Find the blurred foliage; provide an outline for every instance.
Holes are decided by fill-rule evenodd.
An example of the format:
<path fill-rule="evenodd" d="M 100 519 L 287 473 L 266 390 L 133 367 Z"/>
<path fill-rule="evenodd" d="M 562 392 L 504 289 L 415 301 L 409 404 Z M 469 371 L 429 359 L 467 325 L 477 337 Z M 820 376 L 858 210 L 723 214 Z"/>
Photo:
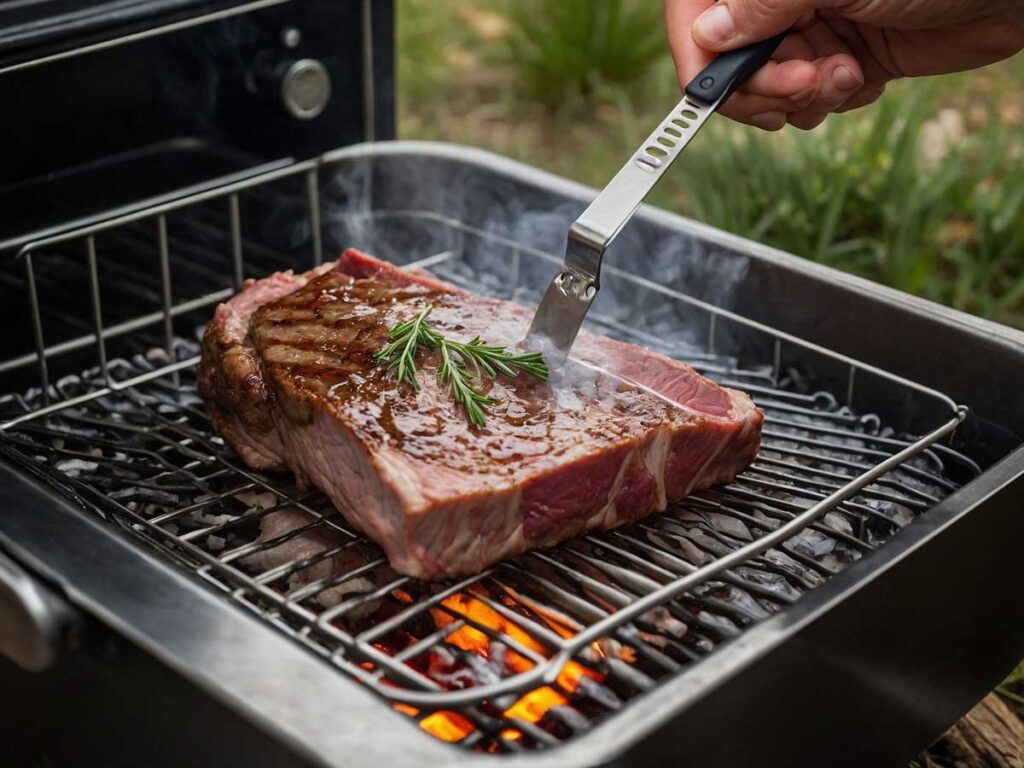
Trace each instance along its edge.
<path fill-rule="evenodd" d="M 500 49 L 499 60 L 515 68 L 518 82 L 527 96 L 547 106 L 556 106 L 578 98 L 586 101 L 608 84 L 635 86 L 649 72 L 653 64 L 665 55 L 661 3 L 645 0 L 512 0 L 504 6 L 509 25 L 509 33 Z"/>
<path fill-rule="evenodd" d="M 651 202 L 735 233 L 1000 322 L 1024 327 L 1024 78 L 1024 57 L 978 73 L 895 84 L 875 107 L 831 118 L 824 128 L 807 134 L 789 130 L 770 135 L 717 118 L 695 141 L 653 194 Z M 445 140 L 481 146 L 596 186 L 604 184 L 680 95 L 663 36 L 659 2 L 620 0 L 399 0 L 399 99 L 401 137 Z"/>
<path fill-rule="evenodd" d="M 1024 662 L 1022 662 L 997 690 L 1022 717 L 1024 717 Z"/>
<path fill-rule="evenodd" d="M 668 176 L 656 200 L 711 224 L 801 255 L 976 314 L 1024 325 L 1024 162 L 1007 162 L 1020 150 L 1010 145 L 1019 139 L 992 113 L 969 133 L 955 110 L 936 111 L 936 83 L 919 83 L 916 89 L 902 89 L 901 98 L 886 99 L 871 110 L 870 119 L 837 118 L 818 133 L 790 133 L 769 141 L 746 128 L 718 126 L 680 160 L 683 169 Z"/>

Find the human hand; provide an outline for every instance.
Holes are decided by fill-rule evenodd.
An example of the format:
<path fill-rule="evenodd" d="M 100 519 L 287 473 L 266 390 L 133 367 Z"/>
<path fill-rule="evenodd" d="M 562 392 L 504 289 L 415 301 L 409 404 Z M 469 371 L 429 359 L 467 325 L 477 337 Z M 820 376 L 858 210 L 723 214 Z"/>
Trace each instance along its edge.
<path fill-rule="evenodd" d="M 732 118 L 767 130 L 778 130 L 788 123 L 804 130 L 819 126 L 830 113 L 847 111 L 870 104 L 880 97 L 887 83 L 897 78 L 939 74 L 972 69 L 1012 56 L 1024 48 L 1024 0 L 718 0 L 664 0 L 669 42 L 681 85 L 685 87 L 716 55 L 793 28 L 770 61 L 747 81 L 719 111 Z"/>

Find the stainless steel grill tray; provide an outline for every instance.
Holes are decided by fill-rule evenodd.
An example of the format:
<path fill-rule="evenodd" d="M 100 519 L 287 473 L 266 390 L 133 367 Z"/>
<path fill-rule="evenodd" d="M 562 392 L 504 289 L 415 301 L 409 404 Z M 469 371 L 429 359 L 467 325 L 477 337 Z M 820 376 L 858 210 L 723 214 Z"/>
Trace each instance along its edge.
<path fill-rule="evenodd" d="M 531 553 L 457 583 L 426 585 L 392 573 L 378 547 L 347 527 L 321 495 L 297 490 L 286 477 L 252 473 L 212 432 L 194 388 L 197 328 L 243 280 L 288 263 L 301 268 L 320 262 L 335 239 L 402 263 L 424 267 L 465 288 L 533 303 L 560 259 L 517 240 L 425 211 L 383 211 L 326 203 L 348 180 L 332 177 L 331 157 L 191 197 L 77 227 L 23 244 L 17 256 L 24 270 L 34 347 L 0 362 L 0 391 L 17 391 L 0 399 L 0 445 L 5 457 L 149 545 L 319 655 L 327 665 L 365 685 L 437 737 L 483 752 L 509 752 L 553 746 L 589 729 L 666 678 L 692 666 L 879 547 L 981 470 L 947 443 L 967 411 L 942 394 L 779 332 L 613 266 L 606 268 L 606 287 L 590 318 L 592 328 L 683 359 L 713 379 L 749 392 L 767 415 L 764 447 L 756 463 L 731 485 L 700 493 L 626 529 L 583 537 L 548 551 Z M 254 199 L 272 202 L 308 222 L 294 249 L 280 250 L 246 234 L 254 228 L 243 214 Z M 310 534 L 326 534 L 334 544 L 309 557 L 268 565 L 259 555 Z M 275 539 L 260 538 L 260 521 L 284 510 L 301 510 L 309 521 Z M 80 275 L 81 293 L 74 297 L 56 294 L 57 276 Z M 310 581 L 299 578 L 316 564 L 347 562 Z"/>

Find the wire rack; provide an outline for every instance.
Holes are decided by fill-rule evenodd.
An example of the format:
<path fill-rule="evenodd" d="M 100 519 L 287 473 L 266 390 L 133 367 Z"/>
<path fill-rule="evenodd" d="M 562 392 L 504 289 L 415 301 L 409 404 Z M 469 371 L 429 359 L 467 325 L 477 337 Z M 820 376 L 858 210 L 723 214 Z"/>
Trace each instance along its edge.
<path fill-rule="evenodd" d="M 607 303 L 594 308 L 596 330 L 681 358 L 715 380 L 748 391 L 767 415 L 762 452 L 752 466 L 731 484 L 693 495 L 665 512 L 615 531 L 597 533 L 503 563 L 456 583 L 421 583 L 392 572 L 379 547 L 347 526 L 321 494 L 299 491 L 287 477 L 253 472 L 214 434 L 195 391 L 196 329 L 245 277 L 303 259 L 317 264 L 325 253 L 320 187 L 327 168 L 310 163 L 194 197 L 76 228 L 25 245 L 20 253 L 32 348 L 0 363 L 4 383 L 34 370 L 36 383 L 0 399 L 0 448 L 8 459 L 215 587 L 383 698 L 438 738 L 487 753 L 549 747 L 584 732 L 669 676 L 688 668 L 885 543 L 981 470 L 946 444 L 966 411 L 939 393 L 825 350 L 614 267 L 606 269 Z M 533 301 L 559 259 L 510 239 L 429 212 L 359 210 L 345 214 L 340 236 L 391 259 L 403 257 L 467 288 L 527 303 Z M 308 233 L 287 253 L 243 235 L 243 215 L 249 195 L 280 206 L 279 181 L 289 184 L 288 204 L 307 213 Z M 70 297 L 59 288 L 68 280 L 89 288 Z M 46 343 L 48 328 L 60 328 L 61 339 Z"/>

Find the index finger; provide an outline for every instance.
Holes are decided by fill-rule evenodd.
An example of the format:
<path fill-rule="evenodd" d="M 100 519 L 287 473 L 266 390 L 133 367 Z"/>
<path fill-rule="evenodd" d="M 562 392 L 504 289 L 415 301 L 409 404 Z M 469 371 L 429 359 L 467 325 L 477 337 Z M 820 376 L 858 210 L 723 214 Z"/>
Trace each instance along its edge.
<path fill-rule="evenodd" d="M 666 30 L 671 54 L 675 64 L 680 83 L 683 87 L 715 59 L 715 54 L 705 51 L 697 45 L 692 36 L 692 26 L 697 17 L 713 5 L 716 0 L 664 0 Z"/>

